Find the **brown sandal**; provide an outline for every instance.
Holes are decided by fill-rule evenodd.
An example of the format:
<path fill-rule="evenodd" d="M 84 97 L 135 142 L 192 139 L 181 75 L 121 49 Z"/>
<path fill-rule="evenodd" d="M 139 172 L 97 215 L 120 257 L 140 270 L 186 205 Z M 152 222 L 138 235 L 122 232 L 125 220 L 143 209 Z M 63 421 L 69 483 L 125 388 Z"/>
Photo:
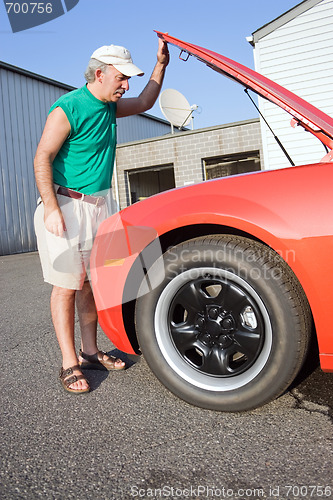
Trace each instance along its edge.
<path fill-rule="evenodd" d="M 77 393 L 77 394 L 89 392 L 90 390 L 89 384 L 88 384 L 88 388 L 84 389 L 73 389 L 69 387 L 71 385 L 77 381 L 80 380 L 86 380 L 87 384 L 88 382 L 86 378 L 85 378 L 83 374 L 79 375 L 75 375 L 73 374 L 74 370 L 81 370 L 81 367 L 79 365 L 75 365 L 65 370 L 61 368 L 59 376 L 61 382 L 64 389 L 69 392 L 73 393 Z"/>
<path fill-rule="evenodd" d="M 80 350 L 79 355 L 86 361 L 80 362 L 80 367 L 85 369 L 106 370 L 110 371 L 114 370 L 119 371 L 124 369 L 125 365 L 118 367 L 116 366 L 116 362 L 121 360 L 113 356 L 109 356 L 106 352 L 102 351 L 98 351 L 93 355 L 89 355 L 85 353 Z M 104 355 L 107 355 L 108 359 L 104 361 Z"/>

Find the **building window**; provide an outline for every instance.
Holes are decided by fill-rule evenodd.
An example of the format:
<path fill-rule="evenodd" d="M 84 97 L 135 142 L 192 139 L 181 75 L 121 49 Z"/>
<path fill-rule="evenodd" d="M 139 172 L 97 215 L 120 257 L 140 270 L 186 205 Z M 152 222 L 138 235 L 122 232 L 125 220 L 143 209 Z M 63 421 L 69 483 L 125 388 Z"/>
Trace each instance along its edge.
<path fill-rule="evenodd" d="M 203 160 L 205 176 L 206 180 L 248 172 L 261 170 L 259 151 L 251 151 L 251 152 L 235 154 L 205 159 Z"/>
<path fill-rule="evenodd" d="M 174 188 L 175 186 L 174 169 L 172 164 L 165 165 L 141 169 L 127 171 L 128 184 L 128 188 L 130 203 L 134 203 L 157 193 Z"/>

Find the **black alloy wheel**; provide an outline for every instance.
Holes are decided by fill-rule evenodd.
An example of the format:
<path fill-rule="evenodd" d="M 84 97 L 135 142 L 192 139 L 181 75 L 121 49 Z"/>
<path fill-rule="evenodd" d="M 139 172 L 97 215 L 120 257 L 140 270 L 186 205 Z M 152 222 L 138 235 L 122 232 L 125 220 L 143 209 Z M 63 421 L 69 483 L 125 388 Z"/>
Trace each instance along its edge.
<path fill-rule="evenodd" d="M 257 304 L 248 291 L 226 277 L 215 276 L 216 270 L 210 274 L 207 272 L 195 279 L 188 282 L 178 290 L 170 304 L 168 320 L 168 328 L 175 347 L 180 355 L 194 367 L 201 372 L 221 377 L 228 377 L 242 373 L 250 367 L 258 357 L 264 341 L 265 331 L 263 317 Z"/>

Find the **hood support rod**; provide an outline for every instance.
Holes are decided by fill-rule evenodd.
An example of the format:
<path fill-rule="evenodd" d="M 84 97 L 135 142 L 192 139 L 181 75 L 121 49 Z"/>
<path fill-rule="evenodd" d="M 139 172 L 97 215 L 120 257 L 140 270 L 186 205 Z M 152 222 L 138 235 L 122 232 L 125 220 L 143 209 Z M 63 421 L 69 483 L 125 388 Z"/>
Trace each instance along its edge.
<path fill-rule="evenodd" d="M 295 166 L 295 164 L 291 158 L 283 145 L 279 139 L 275 134 L 271 127 L 259 109 L 259 108 L 251 96 L 248 91 L 248 88 L 245 88 L 244 91 L 248 96 L 251 101 L 257 110 L 259 114 L 271 132 L 275 140 L 281 149 L 292 166 Z"/>

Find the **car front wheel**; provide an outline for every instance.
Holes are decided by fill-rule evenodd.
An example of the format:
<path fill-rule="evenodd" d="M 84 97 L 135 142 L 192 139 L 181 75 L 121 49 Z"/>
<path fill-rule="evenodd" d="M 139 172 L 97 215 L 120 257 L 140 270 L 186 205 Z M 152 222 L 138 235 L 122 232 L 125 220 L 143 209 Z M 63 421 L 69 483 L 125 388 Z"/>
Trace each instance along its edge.
<path fill-rule="evenodd" d="M 205 408 L 226 411 L 244 411 L 260 406 L 278 396 L 287 388 L 298 372 L 304 359 L 311 331 L 311 317 L 308 305 L 302 289 L 293 273 L 280 256 L 264 245 L 245 238 L 232 236 L 209 236 L 188 241 L 167 251 L 164 256 L 165 277 L 161 284 L 147 294 L 138 297 L 136 308 L 136 326 L 139 343 L 145 359 L 159 380 L 172 392 L 189 403 Z"/>

